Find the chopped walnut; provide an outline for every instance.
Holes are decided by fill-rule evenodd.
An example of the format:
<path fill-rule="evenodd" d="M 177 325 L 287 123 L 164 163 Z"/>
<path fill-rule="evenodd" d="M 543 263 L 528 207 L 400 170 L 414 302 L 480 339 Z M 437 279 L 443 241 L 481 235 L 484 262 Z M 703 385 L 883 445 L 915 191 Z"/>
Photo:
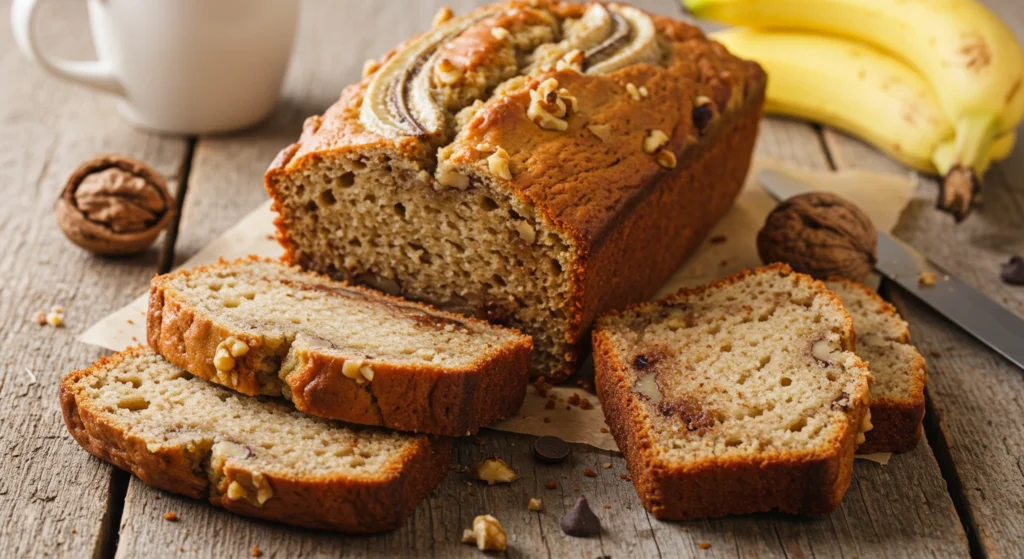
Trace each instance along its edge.
<path fill-rule="evenodd" d="M 490 31 L 491 35 L 497 40 L 502 41 L 506 40 L 512 35 L 509 31 L 503 27 L 497 26 L 499 27 L 493 27 Z"/>
<path fill-rule="evenodd" d="M 443 6 L 436 12 L 433 18 L 432 23 L 432 27 L 435 27 L 444 23 L 448 21 L 454 17 L 454 14 L 452 10 L 449 6 Z"/>
<path fill-rule="evenodd" d="M 504 529 L 496 518 L 490 515 L 480 515 L 475 518 L 473 522 L 473 528 L 464 530 L 462 538 L 462 543 L 475 543 L 479 550 L 484 551 L 492 550 L 497 551 L 502 551 L 506 549 L 507 543 L 507 535 Z"/>
<path fill-rule="evenodd" d="M 631 98 L 635 101 L 639 101 L 641 97 L 640 93 L 637 87 L 632 83 L 627 83 L 626 88 L 627 92 Z"/>
<path fill-rule="evenodd" d="M 591 124 L 586 127 L 587 130 L 603 142 L 607 142 L 611 135 L 611 129 L 610 125 L 604 124 Z"/>
<path fill-rule="evenodd" d="M 568 122 L 563 119 L 568 116 L 570 109 L 575 110 L 577 105 L 575 98 L 571 96 L 567 90 L 560 88 L 557 79 L 549 78 L 530 91 L 531 102 L 527 110 L 527 116 L 540 128 L 548 130 L 563 131 L 568 128 Z"/>
<path fill-rule="evenodd" d="M 445 58 L 438 61 L 434 69 L 434 75 L 438 82 L 443 85 L 452 85 L 457 83 L 463 78 L 463 71 L 461 67 L 456 66 L 449 60 Z"/>
<path fill-rule="evenodd" d="M 652 154 L 668 143 L 669 139 L 668 135 L 659 129 L 652 129 L 644 139 L 643 146 L 645 153 Z"/>
<path fill-rule="evenodd" d="M 509 164 L 510 159 L 507 151 L 502 148 L 498 148 L 487 158 L 487 162 L 490 173 L 500 178 L 507 180 L 511 180 L 512 176 Z"/>
<path fill-rule="evenodd" d="M 478 463 L 476 467 L 476 478 L 487 482 L 489 486 L 498 483 L 510 483 L 519 478 L 513 469 L 503 460 L 498 457 L 487 458 Z"/>
<path fill-rule="evenodd" d="M 667 169 L 672 169 L 676 167 L 677 161 L 675 154 L 667 149 L 660 149 L 655 157 L 656 160 L 659 165 Z"/>
<path fill-rule="evenodd" d="M 555 67 L 556 70 L 573 70 L 580 73 L 583 71 L 583 66 L 585 58 L 584 52 L 578 49 L 573 49 L 564 55 L 556 62 Z"/>

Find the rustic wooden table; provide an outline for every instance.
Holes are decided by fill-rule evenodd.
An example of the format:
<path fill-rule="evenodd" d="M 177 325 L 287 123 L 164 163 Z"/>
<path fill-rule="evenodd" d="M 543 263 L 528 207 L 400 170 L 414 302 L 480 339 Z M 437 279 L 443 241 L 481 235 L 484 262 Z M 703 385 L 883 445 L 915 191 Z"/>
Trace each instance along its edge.
<path fill-rule="evenodd" d="M 625 463 L 616 454 L 576 445 L 572 459 L 559 466 L 538 465 L 530 457 L 531 437 L 488 431 L 478 440 L 458 440 L 453 461 L 468 465 L 489 454 L 506 457 L 521 477 L 514 484 L 489 487 L 471 483 L 456 471 L 417 510 L 404 528 L 380 537 L 351 537 L 293 529 L 237 517 L 204 504 L 157 491 L 83 452 L 67 433 L 60 415 L 56 387 L 64 372 L 87 365 L 104 352 L 74 340 L 87 326 L 144 291 L 154 273 L 165 272 L 193 254 L 266 198 L 260 177 L 276 151 L 296 138 L 303 118 L 326 109 L 345 85 L 357 79 L 363 62 L 427 26 L 440 1 L 305 0 L 299 39 L 281 103 L 269 122 L 243 134 L 219 137 L 181 138 L 150 135 L 132 129 L 117 116 L 111 100 L 46 76 L 17 52 L 9 28 L 10 0 L 0 0 L 0 247 L 0 558 L 52 555 L 83 557 L 246 556 L 256 543 L 266 556 L 313 556 L 478 555 L 475 549 L 460 543 L 461 532 L 477 514 L 494 513 L 509 531 L 509 556 L 584 557 L 692 556 L 697 557 L 820 557 L 1024 556 L 1024 373 L 894 287 L 887 293 L 912 324 L 913 335 L 930 364 L 926 437 L 915 451 L 894 457 L 888 465 L 857 461 L 852 485 L 840 509 L 828 517 L 807 519 L 768 514 L 686 523 L 658 522 L 643 510 L 630 483 L 619 478 Z M 148 162 L 167 177 L 183 206 L 180 219 L 152 250 L 133 258 L 95 258 L 65 241 L 51 209 L 63 180 L 80 161 L 100 152 L 123 152 Z M 1003 285 L 998 279 L 999 263 L 1024 250 L 1024 148 L 1018 147 L 1012 158 L 989 171 L 983 207 L 958 227 L 932 209 L 937 185 L 924 177 L 896 232 L 937 262 L 1018 313 L 1024 314 L 1024 288 Z M 896 173 L 908 172 L 859 142 L 834 131 L 792 121 L 765 119 L 757 151 L 816 169 L 859 167 Z M 83 3 L 54 0 L 44 3 L 42 38 L 59 53 L 82 58 L 91 54 Z M 579 494 L 586 494 L 606 527 L 600 538 L 576 539 L 563 536 L 557 522 Z M 1024 2 L 988 0 L 1024 41 Z M 38 327 L 29 317 L 55 304 L 67 307 L 64 329 Z M 676 0 L 637 2 L 652 11 L 680 16 Z M 546 510 L 539 514 L 526 509 L 529 497 L 542 497 Z M 477 1 L 450 1 L 459 13 Z M 176 511 L 179 522 L 163 520 L 167 511 Z M 585 467 L 598 472 L 596 479 L 582 476 Z M 544 488 L 548 479 L 558 482 L 555 491 Z"/>

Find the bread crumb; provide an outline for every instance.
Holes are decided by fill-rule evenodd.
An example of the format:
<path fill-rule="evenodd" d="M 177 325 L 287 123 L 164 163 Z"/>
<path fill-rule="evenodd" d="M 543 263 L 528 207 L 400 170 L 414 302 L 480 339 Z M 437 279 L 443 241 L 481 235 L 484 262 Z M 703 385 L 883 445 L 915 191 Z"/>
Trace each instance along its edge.
<path fill-rule="evenodd" d="M 620 479 L 621 479 L 625 481 L 632 481 L 630 477 L 627 474 L 623 473 L 621 474 L 620 475 Z"/>
<path fill-rule="evenodd" d="M 708 550 L 711 546 L 712 545 L 708 542 L 703 542 L 699 544 L 699 548 L 703 550 Z"/>
<path fill-rule="evenodd" d="M 45 316 L 46 323 L 54 327 L 64 327 L 64 322 L 63 313 L 52 311 Z"/>
<path fill-rule="evenodd" d="M 548 395 L 548 391 L 554 386 L 547 382 L 545 377 L 541 376 L 534 381 L 533 385 L 537 394 L 542 397 L 546 397 Z"/>
<path fill-rule="evenodd" d="M 252 548 L 251 549 L 251 553 L 250 553 L 252 557 L 261 557 L 263 553 L 260 549 L 258 544 L 253 544 Z"/>
<path fill-rule="evenodd" d="M 553 480 L 549 480 L 546 484 L 546 488 L 550 490 L 556 489 L 557 485 L 555 481 Z"/>
<path fill-rule="evenodd" d="M 593 408 L 593 406 L 589 400 L 590 399 L 588 399 L 584 397 L 580 397 L 580 400 L 579 407 L 584 410 L 588 410 Z"/>
<path fill-rule="evenodd" d="M 587 468 L 584 471 L 584 476 L 593 478 L 598 476 L 597 475 L 597 474 L 593 469 Z"/>
<path fill-rule="evenodd" d="M 612 466 L 612 464 L 607 462 L 605 463 L 603 463 L 602 466 L 605 469 L 610 469 Z"/>
<path fill-rule="evenodd" d="M 612 505 L 610 504 L 607 504 L 603 505 L 603 508 L 607 509 L 611 509 L 612 507 Z"/>
<path fill-rule="evenodd" d="M 543 510 L 543 505 L 541 500 L 536 498 L 530 498 L 528 502 L 528 510 L 538 512 Z"/>
<path fill-rule="evenodd" d="M 175 522 L 179 519 L 175 511 L 169 511 L 164 515 L 164 519 L 168 521 Z"/>
<path fill-rule="evenodd" d="M 937 358 L 941 356 L 941 354 L 939 351 L 933 350 L 929 352 L 929 355 L 934 358 Z"/>
<path fill-rule="evenodd" d="M 600 429 L 600 433 L 606 434 L 610 432 L 609 431 L 607 427 L 601 427 Z"/>
<path fill-rule="evenodd" d="M 583 388 L 583 389 L 588 391 L 592 391 L 592 384 L 588 381 L 584 379 L 578 379 L 576 383 L 578 387 Z"/>
<path fill-rule="evenodd" d="M 154 500 L 159 500 L 161 498 L 159 494 L 158 495 L 154 495 Z"/>
<path fill-rule="evenodd" d="M 580 405 L 581 398 L 577 393 L 573 392 L 567 399 L 567 404 L 576 406 Z"/>
<path fill-rule="evenodd" d="M 44 311 L 39 311 L 33 315 L 32 320 L 38 324 L 38 325 L 43 326 L 47 324 L 47 315 Z"/>
<path fill-rule="evenodd" d="M 936 282 L 936 274 L 929 272 L 922 272 L 918 277 L 918 283 L 923 287 L 933 287 Z"/>
<path fill-rule="evenodd" d="M 77 534 L 77 529 L 75 528 L 74 527 L 71 531 L 72 534 Z"/>
<path fill-rule="evenodd" d="M 574 486 L 573 491 L 578 493 L 579 491 L 580 493 L 580 488 L 576 487 L 575 488 Z"/>

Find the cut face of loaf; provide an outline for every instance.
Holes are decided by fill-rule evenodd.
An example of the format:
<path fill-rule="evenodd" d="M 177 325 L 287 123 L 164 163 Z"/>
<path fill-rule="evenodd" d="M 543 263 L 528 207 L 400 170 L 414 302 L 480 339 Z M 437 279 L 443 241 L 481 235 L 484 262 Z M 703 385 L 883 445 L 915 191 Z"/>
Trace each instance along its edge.
<path fill-rule="evenodd" d="M 610 429 L 625 457 L 642 503 L 658 518 L 685 519 L 772 510 L 805 514 L 822 514 L 837 508 L 849 484 L 855 445 L 869 426 L 868 399 L 870 376 L 866 365 L 853 353 L 854 337 L 851 319 L 837 297 L 819 282 L 779 264 L 734 276 L 706 287 L 682 291 L 667 298 L 606 315 L 598 321 L 594 331 L 595 381 Z"/>
<path fill-rule="evenodd" d="M 244 396 L 201 380 L 174 366 L 149 349 L 140 346 L 98 361 L 92 367 L 70 373 L 60 385 L 60 398 L 67 427 L 76 440 L 90 453 L 138 476 L 149 485 L 198 499 L 208 498 L 211 503 L 235 513 L 308 527 L 356 533 L 377 532 L 399 527 L 417 505 L 446 475 L 450 459 L 451 439 L 400 434 L 369 428 L 356 428 L 302 414 L 286 404 Z"/>
<path fill-rule="evenodd" d="M 516 412 L 525 398 L 531 340 L 518 332 L 343 283 L 275 261 L 251 258 L 162 275 L 153 280 L 147 322 L 148 343 L 172 363 L 198 376 L 249 395 L 285 396 L 300 410 L 323 417 L 411 431 L 445 435 L 464 435 Z"/>
<path fill-rule="evenodd" d="M 866 440 L 858 449 L 858 453 L 887 452 L 905 452 L 913 449 L 920 438 L 922 421 L 925 411 L 924 391 L 927 374 L 926 362 L 910 341 L 909 327 L 893 307 L 867 286 L 845 279 L 831 279 L 826 282 L 827 287 L 838 295 L 851 315 L 857 338 L 857 355 L 867 362 L 874 378 L 870 393 L 872 430 L 866 433 Z"/>
<path fill-rule="evenodd" d="M 434 27 L 369 66 L 363 81 L 346 89 L 325 115 L 308 118 L 299 141 L 281 152 L 264 177 L 278 216 L 279 238 L 290 260 L 306 268 L 521 330 L 534 338 L 533 375 L 559 381 L 575 371 L 580 342 L 593 319 L 604 310 L 649 297 L 663 283 L 728 208 L 741 186 L 755 140 L 765 78 L 758 66 L 735 58 L 692 26 L 616 4 L 582 5 L 542 1 L 498 4 L 483 7 Z"/>

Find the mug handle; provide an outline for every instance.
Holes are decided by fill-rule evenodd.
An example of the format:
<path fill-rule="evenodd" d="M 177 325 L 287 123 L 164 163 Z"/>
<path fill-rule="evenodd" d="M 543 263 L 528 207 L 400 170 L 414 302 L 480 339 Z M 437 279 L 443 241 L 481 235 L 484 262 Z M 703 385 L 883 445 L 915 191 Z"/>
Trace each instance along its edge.
<path fill-rule="evenodd" d="M 15 0 L 12 5 L 11 18 L 12 29 L 14 38 L 21 51 L 31 60 L 56 77 L 109 93 L 121 96 L 125 95 L 124 88 L 115 75 L 112 67 L 109 62 L 101 60 L 89 61 L 71 61 L 51 57 L 42 52 L 36 41 L 33 25 L 35 21 L 37 0 Z"/>

